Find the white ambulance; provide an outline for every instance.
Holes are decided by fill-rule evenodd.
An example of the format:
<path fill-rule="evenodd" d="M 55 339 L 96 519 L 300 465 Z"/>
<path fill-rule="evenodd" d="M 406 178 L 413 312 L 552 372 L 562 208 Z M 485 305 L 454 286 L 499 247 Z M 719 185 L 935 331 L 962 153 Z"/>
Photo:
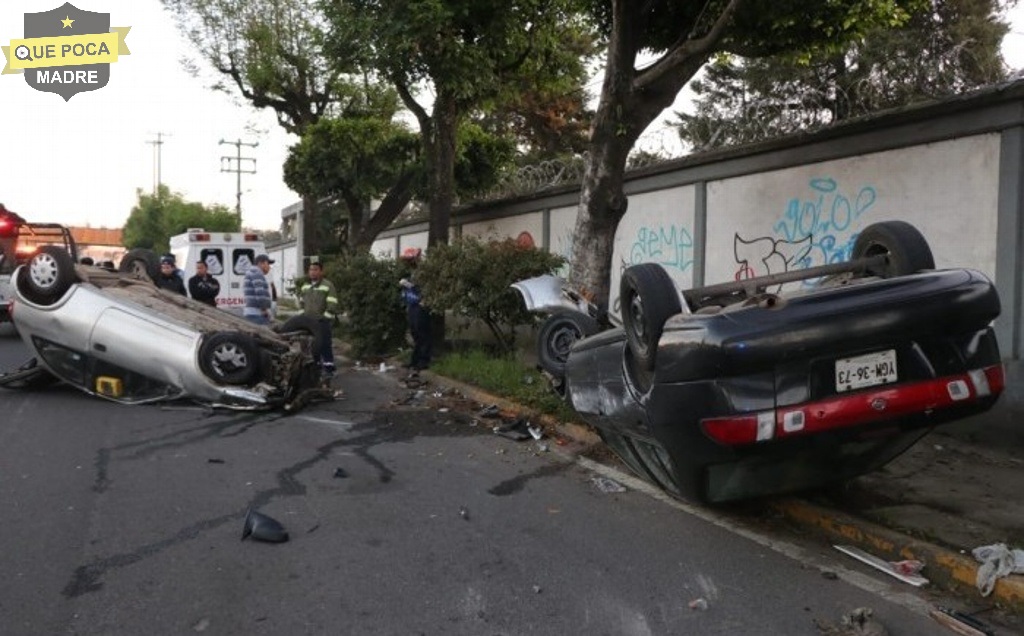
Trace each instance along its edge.
<path fill-rule="evenodd" d="M 266 248 L 261 236 L 255 233 L 242 232 L 208 231 L 201 228 L 190 228 L 186 232 L 169 238 L 170 252 L 175 258 L 177 267 L 182 270 L 185 282 L 196 273 L 196 263 L 201 260 L 207 264 L 208 270 L 220 283 L 220 293 L 217 298 L 217 307 L 240 315 L 244 306 L 244 275 L 254 263 L 256 255 L 266 253 Z M 129 271 L 137 267 L 143 268 L 152 279 L 159 273 L 159 257 L 150 250 L 137 249 L 129 252 L 124 258 L 120 267 L 121 271 Z"/>

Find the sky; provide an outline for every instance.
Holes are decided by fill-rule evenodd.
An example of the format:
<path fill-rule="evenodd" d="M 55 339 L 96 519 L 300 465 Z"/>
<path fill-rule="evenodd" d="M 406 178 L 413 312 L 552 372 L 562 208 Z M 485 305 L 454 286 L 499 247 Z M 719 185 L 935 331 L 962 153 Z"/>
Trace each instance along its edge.
<path fill-rule="evenodd" d="M 223 156 L 236 156 L 235 140 L 259 146 L 242 146 L 242 157 L 255 159 L 255 174 L 241 174 L 243 226 L 270 231 L 280 226 L 282 209 L 299 199 L 283 182 L 281 166 L 296 138 L 282 131 L 271 110 L 255 111 L 243 99 L 208 88 L 215 79 L 210 72 L 198 78 L 186 73 L 180 61 L 187 56 L 201 61 L 158 0 L 76 0 L 73 5 L 84 10 L 110 14 L 110 27 L 132 27 L 125 41 L 131 53 L 111 64 L 109 84 L 98 90 L 75 94 L 68 102 L 55 93 L 38 91 L 26 84 L 23 73 L 0 75 L 0 108 L 6 124 L 0 133 L 0 202 L 30 220 L 80 226 L 121 228 L 137 201 L 137 192 L 151 193 L 158 180 L 190 201 L 236 208 L 237 174 L 224 171 Z M 5 0 L 0 3 L 0 44 L 24 37 L 24 14 L 50 11 L 63 5 L 62 0 Z M 1024 9 L 1023 5 L 1010 12 L 1011 32 L 1004 41 L 1004 56 L 1011 69 L 1024 68 Z M 665 117 L 659 117 L 648 130 L 663 128 Z M 242 161 L 243 170 L 252 170 L 253 161 Z"/>

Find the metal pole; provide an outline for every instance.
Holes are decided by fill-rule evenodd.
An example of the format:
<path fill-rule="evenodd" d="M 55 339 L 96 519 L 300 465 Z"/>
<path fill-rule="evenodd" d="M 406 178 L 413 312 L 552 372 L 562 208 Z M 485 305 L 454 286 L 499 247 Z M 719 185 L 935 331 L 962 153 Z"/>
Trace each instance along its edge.
<path fill-rule="evenodd" d="M 219 145 L 227 144 L 236 146 L 236 156 L 221 156 L 221 172 L 232 172 L 236 173 L 236 214 L 238 218 L 240 226 L 242 221 L 241 208 L 241 198 L 242 194 L 241 185 L 241 173 L 256 174 L 256 158 L 242 157 L 241 152 L 241 146 L 247 146 L 253 148 L 259 146 L 258 142 L 254 143 L 247 143 L 239 139 L 233 142 L 220 139 Z M 252 169 L 244 169 L 242 161 L 252 161 Z M 225 167 L 225 160 L 227 163 Z"/>
<path fill-rule="evenodd" d="M 157 139 L 153 141 L 146 141 L 153 146 L 154 156 L 154 167 L 155 175 L 154 188 L 153 192 L 154 196 L 158 196 L 162 182 L 162 148 L 164 132 L 156 132 Z"/>

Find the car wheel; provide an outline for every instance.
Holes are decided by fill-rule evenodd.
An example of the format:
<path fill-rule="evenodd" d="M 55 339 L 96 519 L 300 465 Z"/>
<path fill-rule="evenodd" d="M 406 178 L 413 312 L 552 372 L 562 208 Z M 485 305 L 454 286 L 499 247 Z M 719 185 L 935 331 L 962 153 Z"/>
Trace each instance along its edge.
<path fill-rule="evenodd" d="M 540 328 L 538 334 L 537 350 L 538 362 L 545 371 L 559 379 L 564 378 L 566 362 L 572 347 L 576 342 L 599 331 L 599 326 L 596 320 L 584 314 L 576 312 L 558 312 L 545 319 Z"/>
<path fill-rule="evenodd" d="M 40 247 L 24 266 L 19 269 L 17 285 L 20 292 L 30 302 L 42 305 L 52 304 L 64 295 L 77 280 L 71 255 L 63 248 L 51 245 L 45 245 Z"/>
<path fill-rule="evenodd" d="M 869 225 L 857 236 L 852 252 L 853 259 L 882 255 L 888 256 L 884 267 L 869 269 L 868 274 L 885 278 L 890 278 L 914 273 L 921 270 L 934 269 L 935 265 L 931 250 L 924 236 L 912 224 L 902 221 L 887 221 Z"/>
<path fill-rule="evenodd" d="M 218 383 L 236 385 L 243 385 L 251 383 L 257 374 L 259 367 L 258 347 L 252 338 L 244 334 L 223 332 L 212 334 L 205 339 L 200 349 L 200 367 L 208 377 Z"/>
<path fill-rule="evenodd" d="M 151 281 L 155 281 L 158 277 L 160 272 L 158 256 L 151 250 L 143 248 L 136 248 L 129 251 L 122 259 L 119 264 L 118 270 L 138 280 Z"/>
<path fill-rule="evenodd" d="M 17 337 L 18 333 L 16 328 L 13 322 L 5 322 L 0 324 L 0 337 Z"/>
<path fill-rule="evenodd" d="M 645 370 L 654 371 L 657 346 L 667 319 L 682 310 L 678 292 L 674 283 L 664 268 L 655 263 L 644 263 L 629 267 L 623 274 L 620 289 L 620 301 L 623 325 L 628 345 L 638 364 Z"/>

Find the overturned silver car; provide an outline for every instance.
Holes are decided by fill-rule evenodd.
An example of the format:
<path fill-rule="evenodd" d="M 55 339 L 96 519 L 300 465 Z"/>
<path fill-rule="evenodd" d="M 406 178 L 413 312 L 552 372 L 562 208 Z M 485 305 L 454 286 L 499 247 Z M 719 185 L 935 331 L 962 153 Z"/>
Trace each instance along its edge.
<path fill-rule="evenodd" d="M 0 375 L 0 388 L 36 387 L 60 380 L 93 395 L 124 403 L 135 404 L 180 399 L 189 399 L 214 406 L 240 409 L 295 408 L 311 399 L 329 397 L 332 392 L 321 386 L 320 371 L 313 354 L 317 329 L 300 316 L 287 321 L 278 331 L 252 324 L 241 318 L 193 300 L 156 288 L 143 272 L 121 273 L 76 264 L 65 249 L 44 245 L 14 273 L 13 321 L 34 358 L 12 373 Z"/>

